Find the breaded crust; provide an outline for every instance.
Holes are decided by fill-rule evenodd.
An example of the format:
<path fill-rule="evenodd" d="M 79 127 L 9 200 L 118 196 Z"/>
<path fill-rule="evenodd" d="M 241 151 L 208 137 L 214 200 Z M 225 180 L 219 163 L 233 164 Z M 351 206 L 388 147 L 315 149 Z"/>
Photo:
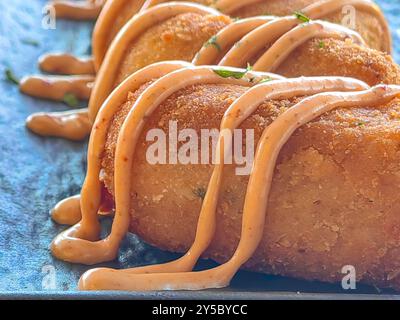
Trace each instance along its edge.
<path fill-rule="evenodd" d="M 391 56 L 375 50 L 361 47 L 349 40 L 345 41 L 333 39 L 314 39 L 307 42 L 295 50 L 282 64 L 275 72 L 287 77 L 312 76 L 330 75 L 331 76 L 345 76 L 357 78 L 371 85 L 383 83 L 390 84 L 400 84 L 400 71 L 397 65 Z"/>
<path fill-rule="evenodd" d="M 146 66 L 159 61 L 175 60 L 192 61 L 196 54 L 205 43 L 222 28 L 233 21 L 225 15 L 216 16 L 193 13 L 187 13 L 176 16 L 150 28 L 132 43 L 126 50 L 123 58 L 119 63 L 120 67 L 116 77 L 115 86 L 119 84 L 128 76 L 134 72 Z M 317 39 L 313 42 L 308 42 L 292 53 L 290 59 L 299 64 L 285 63 L 277 72 L 289 76 L 308 75 L 312 72 L 318 74 L 319 70 L 325 68 L 331 68 L 331 72 L 341 73 L 355 69 L 360 60 L 368 58 L 368 60 L 376 64 L 386 64 L 385 67 L 392 63 L 389 56 L 375 54 L 371 56 L 362 51 L 360 57 L 354 54 L 358 49 L 349 42 L 344 46 L 337 40 L 323 40 L 324 44 L 321 49 L 321 39 Z M 379 41 L 385 41 L 382 30 L 375 17 L 361 17 L 363 13 L 359 12 L 360 27 L 359 31 L 371 47 L 381 49 L 380 45 L 374 45 Z M 385 75 L 378 72 L 374 75 L 368 73 L 368 70 L 356 70 L 360 76 L 365 75 L 366 82 L 372 84 L 381 82 L 381 77 L 383 82 L 391 80 L 391 74 Z M 354 67 L 345 59 L 351 57 L 351 62 L 356 62 Z M 304 3 L 314 1 L 300 1 L 299 7 L 303 7 Z M 339 22 L 332 18 L 327 20 Z M 370 28 L 369 22 L 373 25 L 373 29 Z M 265 5 L 261 2 L 258 6 Z M 346 50 L 342 53 L 339 49 Z M 326 63 L 325 67 L 320 65 Z M 312 63 L 316 64 L 315 69 Z M 276 14 L 280 14 L 277 10 Z"/>
<path fill-rule="evenodd" d="M 223 15 L 216 16 L 210 15 L 203 15 L 196 13 L 185 13 L 172 18 L 149 29 L 133 42 L 130 47 L 126 49 L 125 55 L 120 64 L 119 72 L 116 79 L 116 86 L 128 76 L 134 72 L 146 66 L 156 62 L 171 60 L 176 60 L 191 61 L 206 41 L 207 41 L 220 30 L 231 22 L 231 19 Z"/>
<path fill-rule="evenodd" d="M 276 168 L 271 190 L 263 239 L 257 251 L 245 267 L 251 270 L 312 280 L 335 282 L 342 279 L 341 268 L 346 265 L 355 266 L 358 280 L 378 286 L 400 289 L 400 196 L 398 192 L 400 185 L 400 99 L 395 99 L 389 103 L 373 108 L 338 109 L 297 130 L 280 154 Z M 131 230 L 149 243 L 163 249 L 175 252 L 185 252 L 193 242 L 202 201 L 200 192 L 206 189 L 212 170 L 212 165 L 150 165 L 146 160 L 146 151 L 150 143 L 145 141 L 145 135 L 151 128 L 160 128 L 168 133 L 168 120 L 177 120 L 179 129 L 188 128 L 194 129 L 200 134 L 201 129 L 219 128 L 222 115 L 231 103 L 247 89 L 230 85 L 195 85 L 177 92 L 164 102 L 148 121 L 137 146 L 133 168 L 132 191 Z M 248 178 L 235 175 L 234 166 L 227 166 L 224 173 L 224 181 L 217 211 L 218 226 L 214 240 L 204 256 L 222 263 L 230 258 L 240 239 L 242 211 Z M 116 140 L 119 129 L 127 113 L 144 87 L 132 94 L 114 118 L 109 131 L 103 161 L 104 183 L 112 194 L 113 160 Z M 244 122 L 241 128 L 254 128 L 257 142 L 263 130 L 278 115 L 295 103 L 299 99 L 264 102 L 253 115 Z"/>
<path fill-rule="evenodd" d="M 231 14 L 232 17 L 239 18 L 243 18 L 261 15 L 273 15 L 280 16 L 291 15 L 296 11 L 300 11 L 309 5 L 317 2 L 320 0 L 264 0 L 246 6 Z M 371 47 L 380 50 L 384 49 L 384 44 L 390 41 L 386 36 L 377 18 L 369 13 L 357 10 L 355 15 L 356 19 L 355 28 L 367 42 Z M 138 8 L 137 0 L 126 0 L 120 12 L 110 30 L 108 43 L 111 43 L 111 41 L 126 22 L 137 12 Z M 348 10 L 344 10 L 332 14 L 323 19 L 332 22 L 342 24 L 348 27 L 353 27 L 349 25 Z M 208 6 L 215 5 L 215 0 L 191 0 L 193 2 Z"/>
<path fill-rule="evenodd" d="M 322 18 L 322 20 L 325 20 L 343 25 L 349 28 L 354 28 L 365 40 L 370 47 L 381 51 L 389 40 L 385 34 L 384 30 L 380 24 L 380 21 L 373 15 L 367 12 L 360 10 L 354 10 L 355 24 L 350 23 L 353 12 L 349 12 L 349 8 L 345 7 L 338 11 Z M 312 0 L 267 0 L 254 3 L 243 8 L 232 14 L 233 17 L 241 17 L 241 18 L 267 14 L 281 16 L 293 14 L 296 11 L 300 11 L 309 5 L 320 1 Z"/>

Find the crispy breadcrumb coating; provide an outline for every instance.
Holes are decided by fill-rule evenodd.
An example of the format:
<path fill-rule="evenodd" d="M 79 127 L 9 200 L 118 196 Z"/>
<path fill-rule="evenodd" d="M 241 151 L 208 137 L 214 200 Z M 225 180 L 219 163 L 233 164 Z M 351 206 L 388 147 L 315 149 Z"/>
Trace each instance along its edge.
<path fill-rule="evenodd" d="M 281 16 L 293 14 L 296 11 L 300 11 L 309 5 L 320 1 L 317 0 L 268 0 L 254 3 L 242 8 L 231 15 L 234 17 L 248 17 L 267 14 Z M 379 20 L 377 17 L 360 9 L 356 9 L 354 12 L 355 23 L 354 30 L 360 33 L 370 47 L 379 50 L 383 50 L 386 44 L 390 41 L 385 34 Z M 325 17 L 322 17 L 321 20 L 326 20 L 335 23 L 341 24 L 349 28 L 353 28 L 351 21 L 352 15 L 346 7 Z"/>
<path fill-rule="evenodd" d="M 218 16 L 208 15 L 203 15 L 195 13 L 185 13 L 172 18 L 162 23 L 150 28 L 137 39 L 132 44 L 126 51 L 125 56 L 120 63 L 120 66 L 116 81 L 116 86 L 128 76 L 134 72 L 146 66 L 156 62 L 170 60 L 176 60 L 191 61 L 206 41 L 207 41 L 220 30 L 232 21 L 226 16 L 222 15 Z"/>
<path fill-rule="evenodd" d="M 282 64 L 275 72 L 287 77 L 310 76 L 330 75 L 335 76 L 347 76 L 359 79 L 371 85 L 375 85 L 380 83 L 395 84 L 400 84 L 400 72 L 398 67 L 390 55 L 366 48 L 363 48 L 349 40 L 345 41 L 333 39 L 314 39 L 307 42 L 294 51 Z"/>

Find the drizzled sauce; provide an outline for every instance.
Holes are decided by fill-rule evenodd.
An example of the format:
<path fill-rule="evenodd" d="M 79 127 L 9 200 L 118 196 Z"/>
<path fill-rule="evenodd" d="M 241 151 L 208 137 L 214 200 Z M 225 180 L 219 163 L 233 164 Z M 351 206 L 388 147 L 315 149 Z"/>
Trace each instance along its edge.
<path fill-rule="evenodd" d="M 100 14 L 93 30 L 92 42 L 92 46 L 95 69 L 98 71 L 104 58 L 110 44 L 119 31 L 133 15 L 139 12 L 145 1 L 146 0 L 137 0 L 133 1 L 121 0 L 108 0 L 105 4 L 103 9 Z"/>
<path fill-rule="evenodd" d="M 59 224 L 64 225 L 72 225 L 76 224 L 81 220 L 80 201 L 80 195 L 76 195 L 63 200 L 58 203 L 51 211 L 51 216 L 53 220 Z"/>
<path fill-rule="evenodd" d="M 108 269 L 93 269 L 82 277 L 79 285 L 80 289 L 89 290 L 113 289 L 118 290 L 192 290 L 226 287 L 235 273 L 253 254 L 261 239 L 267 208 L 268 196 L 277 157 L 282 147 L 297 128 L 311 121 L 326 112 L 338 107 L 369 106 L 382 103 L 400 95 L 400 86 L 379 86 L 368 90 L 368 86 L 358 80 L 334 77 L 304 78 L 273 81 L 257 85 L 250 89 L 251 82 L 248 77 L 260 79 L 269 75 L 252 73 L 240 80 L 224 79 L 216 75 L 210 67 L 187 67 L 179 69 L 182 65 L 174 65 L 161 63 L 133 75 L 114 92 L 99 113 L 89 146 L 88 173 L 81 195 L 82 222 L 56 238 L 52 245 L 53 255 L 68 261 L 90 264 L 115 259 L 120 241 L 128 230 L 130 215 L 130 197 L 131 173 L 136 143 L 146 120 L 166 98 L 175 92 L 187 86 L 200 83 L 222 83 L 248 86 L 249 90 L 234 102 L 225 113 L 221 125 L 221 129 L 235 129 L 248 117 L 252 114 L 265 99 L 285 99 L 298 96 L 312 96 L 303 100 L 277 118 L 264 132 L 258 145 L 252 174 L 248 186 L 243 214 L 242 236 L 237 250 L 230 261 L 216 268 L 200 272 L 192 272 L 194 265 L 211 242 L 215 229 L 215 211 L 222 181 L 223 164 L 215 165 L 201 211 L 195 241 L 188 253 L 179 260 L 166 264 L 119 271 Z M 156 70 L 166 74 L 151 84 L 140 96 L 132 108 L 123 125 L 119 134 L 115 158 L 114 186 L 115 190 L 115 216 L 111 233 L 105 240 L 89 241 L 98 238 L 97 210 L 100 206 L 100 194 L 99 173 L 101 169 L 101 154 L 112 115 L 118 108 L 129 90 L 136 90 L 140 84 L 153 77 Z M 217 146 L 217 153 L 223 158 L 226 143 L 221 134 Z M 325 93 L 330 91 L 351 91 L 347 93 Z M 165 68 L 178 69 L 168 74 Z"/>
<path fill-rule="evenodd" d="M 58 137 L 76 141 L 83 140 L 91 129 L 91 123 L 88 118 L 87 109 L 79 109 L 81 110 L 76 110 L 61 112 L 39 113 L 33 114 L 27 118 L 26 125 L 30 130 L 42 136 Z"/>
<path fill-rule="evenodd" d="M 49 73 L 69 75 L 75 74 L 76 75 L 94 75 L 95 71 L 93 62 L 93 58 L 83 58 L 74 56 L 70 54 L 62 53 L 57 54 L 47 54 L 39 58 L 39 66 L 41 70 Z"/>
<path fill-rule="evenodd" d="M 26 77 L 21 80 L 20 87 L 21 92 L 38 98 L 49 99 L 62 102 L 66 94 L 73 94 L 79 99 L 85 100 L 89 99 L 92 89 L 92 85 L 94 81 L 94 76 L 71 76 L 69 77 L 37 75 Z"/>
<path fill-rule="evenodd" d="M 203 46 L 199 52 L 196 55 L 192 63 L 196 65 L 207 65 L 216 64 L 216 62 L 221 55 L 221 53 L 224 54 L 237 43 L 246 35 L 255 29 L 266 23 L 273 21 L 276 17 L 264 16 L 266 17 L 256 17 L 244 19 L 234 22 L 224 28 L 219 32 L 215 35 L 214 40 L 215 41 L 214 45 L 209 43 Z"/>
<path fill-rule="evenodd" d="M 54 8 L 56 13 L 56 17 L 61 19 L 84 20 L 92 20 L 96 19 L 98 15 L 99 15 L 105 0 L 88 0 L 74 1 L 63 0 L 59 1 L 54 1 L 50 3 Z"/>

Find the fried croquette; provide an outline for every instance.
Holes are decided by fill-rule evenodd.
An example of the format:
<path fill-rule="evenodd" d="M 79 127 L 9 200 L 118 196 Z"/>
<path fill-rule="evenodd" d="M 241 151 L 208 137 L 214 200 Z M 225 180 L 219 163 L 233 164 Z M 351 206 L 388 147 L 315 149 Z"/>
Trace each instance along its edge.
<path fill-rule="evenodd" d="M 322 18 L 324 20 L 350 27 L 359 32 L 366 41 L 370 47 L 378 50 L 385 51 L 391 41 L 386 30 L 387 26 L 382 25 L 380 19 L 374 14 L 361 8 L 359 9 L 352 5 L 351 1 L 345 1 L 340 9 Z M 93 38 L 95 48 L 99 40 L 102 43 L 101 48 L 97 53 L 104 57 L 106 50 L 119 31 L 128 21 L 132 17 L 139 11 L 145 1 L 127 0 L 116 0 L 108 2 L 102 12 L 94 31 L 94 35 L 99 34 L 99 39 Z M 296 12 L 300 12 L 309 6 L 315 4 L 325 4 L 320 0 L 267 0 L 244 4 L 247 0 L 243 0 L 243 7 L 229 14 L 232 18 L 244 18 L 265 15 L 270 15 L 281 16 L 290 15 Z M 213 0 L 192 0 L 191 2 L 219 9 L 217 3 Z M 172 1 L 159 1 L 159 3 L 170 2 Z M 106 37 L 104 31 L 108 31 Z M 104 37 L 108 38 L 105 41 Z"/>
<path fill-rule="evenodd" d="M 245 265 L 246 269 L 271 274 L 331 282 L 339 281 L 343 277 L 342 266 L 351 265 L 357 269 L 357 280 L 378 286 L 400 289 L 400 248 L 398 244 L 400 237 L 400 213 L 399 197 L 396 191 L 400 186 L 400 99 L 396 98 L 388 103 L 372 108 L 339 109 L 326 114 L 296 131 L 280 153 L 272 184 L 263 239 L 252 259 Z M 152 245 L 172 252 L 186 252 L 193 242 L 204 193 L 207 188 L 213 165 L 150 165 L 146 159 L 146 151 L 150 143 L 146 141 L 146 132 L 156 128 L 168 133 L 168 121 L 173 120 L 178 122 L 179 129 L 192 128 L 199 134 L 201 129 L 218 129 L 222 116 L 231 103 L 248 89 L 235 85 L 208 85 L 191 86 L 181 90 L 167 99 L 148 120 L 138 143 L 134 161 L 131 197 L 131 217 L 130 230 Z M 227 165 L 224 171 L 224 179 L 217 210 L 217 229 L 211 245 L 204 256 L 222 263 L 230 258 L 238 244 L 241 233 L 242 212 L 248 177 L 235 175 L 234 167 Z M 114 117 L 109 129 L 102 163 L 103 169 L 103 182 L 113 196 L 113 162 L 117 136 L 123 121 L 137 97 L 149 84 L 131 93 L 128 100 Z M 297 102 L 298 98 L 289 100 L 266 101 L 242 124 L 241 129 L 254 129 L 255 140 L 258 141 L 263 130 L 279 115 Z"/>

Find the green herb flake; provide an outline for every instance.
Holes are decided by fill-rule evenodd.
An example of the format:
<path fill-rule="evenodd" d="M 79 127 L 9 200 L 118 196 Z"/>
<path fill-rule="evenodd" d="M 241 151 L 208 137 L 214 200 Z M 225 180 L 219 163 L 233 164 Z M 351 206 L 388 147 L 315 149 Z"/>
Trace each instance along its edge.
<path fill-rule="evenodd" d="M 261 83 L 259 84 L 269 82 L 273 80 L 272 78 L 268 76 L 269 77 L 264 78 L 258 82 Z"/>
<path fill-rule="evenodd" d="M 299 20 L 305 23 L 308 23 L 312 20 L 303 13 L 298 11 L 296 11 L 295 13 L 294 11 L 294 16 Z"/>
<path fill-rule="evenodd" d="M 70 107 L 77 107 L 79 104 L 79 100 L 76 96 L 75 94 L 71 93 L 66 93 L 63 98 L 63 102 Z"/>
<path fill-rule="evenodd" d="M 366 123 L 361 122 L 359 122 L 355 124 L 359 127 L 366 125 L 364 124 Z"/>
<path fill-rule="evenodd" d="M 214 36 L 210 38 L 206 44 L 206 46 L 214 46 L 217 50 L 221 52 L 222 50 L 221 46 L 219 45 L 217 36 Z"/>
<path fill-rule="evenodd" d="M 326 46 L 324 41 L 320 40 L 322 41 L 319 41 L 318 46 L 320 49 L 326 48 L 324 47 Z"/>
<path fill-rule="evenodd" d="M 20 81 L 19 80 L 12 71 L 11 69 L 6 69 L 5 72 L 5 76 L 7 81 L 9 81 L 9 82 L 14 84 L 19 85 Z"/>
<path fill-rule="evenodd" d="M 205 188 L 200 187 L 198 188 L 193 191 L 194 195 L 202 199 L 203 201 L 205 198 L 206 194 L 207 190 L 206 192 Z"/>
<path fill-rule="evenodd" d="M 24 44 L 30 45 L 35 47 L 39 47 L 39 45 L 40 45 L 38 41 L 33 39 L 23 39 L 20 41 Z"/>
<path fill-rule="evenodd" d="M 248 63 L 246 70 L 242 71 L 237 71 L 226 69 L 213 69 L 214 73 L 224 78 L 231 78 L 238 79 L 238 80 L 243 78 L 248 72 L 252 70 L 252 67 Z"/>

